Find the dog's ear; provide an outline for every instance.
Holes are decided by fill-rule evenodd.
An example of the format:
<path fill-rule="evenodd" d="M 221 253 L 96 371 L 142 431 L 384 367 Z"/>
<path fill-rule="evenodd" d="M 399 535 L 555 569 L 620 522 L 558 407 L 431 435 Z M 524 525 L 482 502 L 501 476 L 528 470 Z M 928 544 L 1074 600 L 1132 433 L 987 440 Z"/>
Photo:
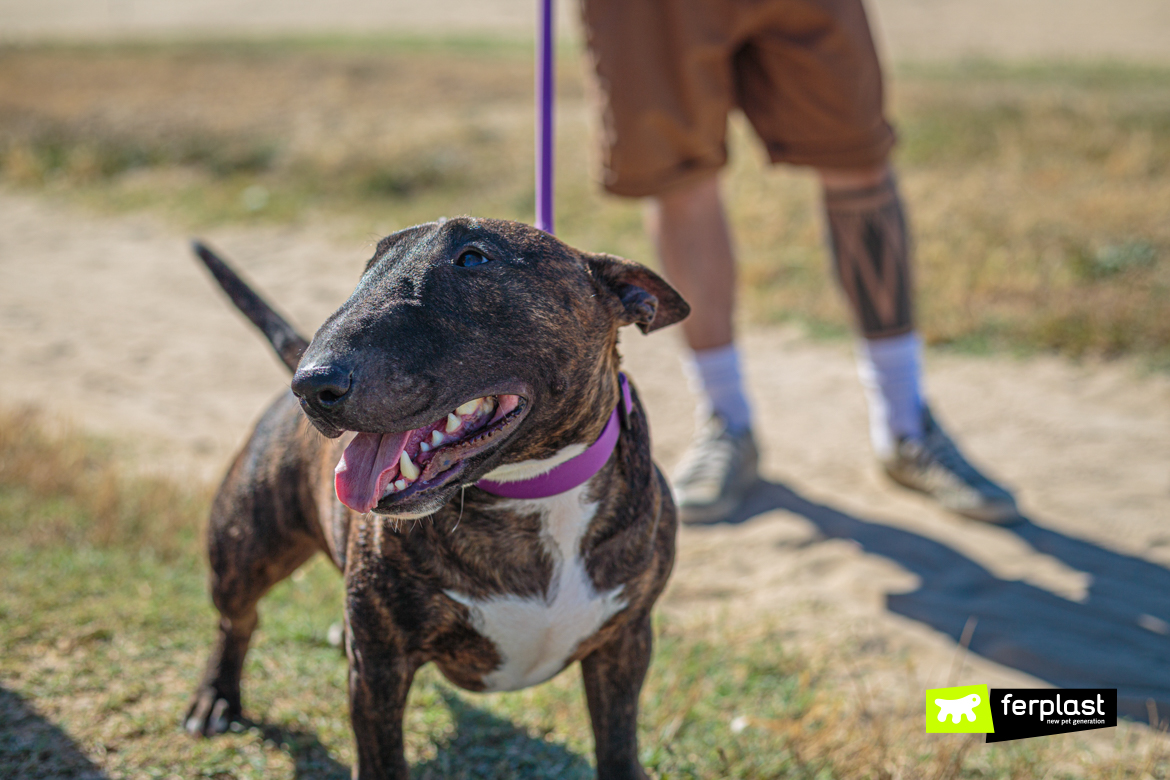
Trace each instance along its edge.
<path fill-rule="evenodd" d="M 620 324 L 624 325 L 636 323 L 644 334 L 681 321 L 690 313 L 690 306 L 665 280 L 645 266 L 613 255 L 582 253 L 590 272 L 601 287 L 616 296 L 624 311 Z"/>

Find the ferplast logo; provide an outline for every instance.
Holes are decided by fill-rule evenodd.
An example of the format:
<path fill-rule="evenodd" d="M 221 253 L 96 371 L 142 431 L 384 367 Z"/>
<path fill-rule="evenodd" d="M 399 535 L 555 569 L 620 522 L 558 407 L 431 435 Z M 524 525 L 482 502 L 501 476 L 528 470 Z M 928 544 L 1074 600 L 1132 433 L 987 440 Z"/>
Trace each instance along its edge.
<path fill-rule="evenodd" d="M 989 686 L 983 685 L 969 685 L 948 688 L 930 689 L 926 690 L 926 733 L 993 733 L 995 729 L 990 704 Z"/>

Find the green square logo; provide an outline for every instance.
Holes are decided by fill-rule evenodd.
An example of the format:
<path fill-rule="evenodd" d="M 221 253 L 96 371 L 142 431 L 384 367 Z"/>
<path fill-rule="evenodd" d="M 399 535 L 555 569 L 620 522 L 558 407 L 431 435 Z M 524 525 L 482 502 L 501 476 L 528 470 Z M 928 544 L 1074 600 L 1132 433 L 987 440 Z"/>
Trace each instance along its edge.
<path fill-rule="evenodd" d="M 925 727 L 926 733 L 994 733 L 988 685 L 970 685 L 927 690 L 925 698 L 926 708 Z"/>

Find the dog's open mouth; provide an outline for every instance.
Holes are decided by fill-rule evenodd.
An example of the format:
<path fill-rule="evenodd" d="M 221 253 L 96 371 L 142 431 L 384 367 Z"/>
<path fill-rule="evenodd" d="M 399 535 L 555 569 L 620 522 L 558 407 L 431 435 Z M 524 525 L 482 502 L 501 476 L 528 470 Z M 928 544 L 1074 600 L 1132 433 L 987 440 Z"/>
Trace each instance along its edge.
<path fill-rule="evenodd" d="M 440 420 L 417 429 L 395 433 L 375 433 L 359 432 L 345 450 L 336 468 L 335 485 L 337 496 L 347 507 L 362 513 L 370 511 L 385 498 L 404 498 L 426 488 L 447 482 L 452 470 L 466 459 L 503 440 L 507 432 L 523 417 L 526 403 L 522 396 L 505 394 L 478 398 L 463 404 Z"/>

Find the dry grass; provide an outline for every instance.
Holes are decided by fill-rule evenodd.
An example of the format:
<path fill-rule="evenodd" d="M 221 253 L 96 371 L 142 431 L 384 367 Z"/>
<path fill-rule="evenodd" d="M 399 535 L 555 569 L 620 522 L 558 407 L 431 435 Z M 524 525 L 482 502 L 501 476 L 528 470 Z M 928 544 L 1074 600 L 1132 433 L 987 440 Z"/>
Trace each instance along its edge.
<path fill-rule="evenodd" d="M 902 142 L 899 159 L 917 238 L 921 322 L 929 342 L 979 349 L 1008 347 L 1054 349 L 1071 355 L 1141 353 L 1166 357 L 1170 341 L 1170 227 L 1163 204 L 1170 202 L 1170 88 L 1143 71 L 1093 71 L 1029 70 L 974 66 L 935 71 L 909 70 L 894 82 Z M 817 223 L 810 213 L 811 185 L 788 194 L 785 209 L 767 211 L 769 183 L 755 180 L 745 171 L 736 178 L 741 214 L 755 206 L 754 220 L 768 229 L 744 234 L 748 289 L 758 311 L 774 318 L 804 310 L 820 321 L 838 324 L 836 296 L 818 272 L 822 259 L 816 244 Z M 766 261 L 769 246 L 779 262 Z"/>
<path fill-rule="evenodd" d="M 106 209 L 156 208 L 189 225 L 233 220 L 320 221 L 363 236 L 458 212 L 529 220 L 532 210 L 532 125 L 530 49 L 489 40 L 432 41 L 384 40 L 0 49 L 0 180 L 19 186 L 70 194 Z M 896 70 L 892 79 L 892 110 L 902 137 L 898 159 L 917 237 L 922 327 L 929 342 L 975 349 L 1055 349 L 1071 355 L 1135 353 L 1170 362 L 1170 129 L 1170 71 L 1106 66 L 1001 67 L 969 64 Z M 743 284 L 749 317 L 765 321 L 797 319 L 820 333 L 845 333 L 846 316 L 827 272 L 814 186 L 805 173 L 769 173 L 741 121 L 732 124 L 733 164 L 726 184 L 743 260 Z M 569 51 L 560 69 L 558 230 L 570 243 L 644 259 L 650 255 L 637 204 L 602 196 L 593 184 L 592 120 L 580 56 Z"/>
<path fill-rule="evenodd" d="M 49 434 L 23 413 L 0 415 L 0 570 L 5 571 L 0 611 L 0 776 L 28 778 L 342 778 L 353 758 L 345 697 L 345 660 L 324 638 L 342 608 L 338 574 L 320 558 L 274 589 L 262 603 L 263 623 L 248 657 L 245 708 L 252 721 L 236 732 L 208 741 L 189 740 L 177 726 L 204 660 L 215 619 L 205 590 L 202 548 L 196 539 L 208 493 L 125 471 L 112 462 L 109 445 L 67 433 Z M 691 625 L 660 624 L 655 661 L 642 698 L 642 760 L 657 778 L 1074 778 L 1170 779 L 1170 741 L 1144 728 L 1122 723 L 1103 750 L 1074 735 L 987 746 L 974 737 L 924 734 L 922 688 L 905 661 L 857 648 L 829 647 L 812 656 L 787 652 L 777 621 L 708 619 Z M 408 756 L 418 778 L 591 778 L 592 739 L 578 676 L 571 670 L 544 685 L 514 694 L 479 696 L 458 692 L 427 668 L 414 685 L 407 723 Z"/>
<path fill-rule="evenodd" d="M 111 444 L 70 433 L 49 434 L 36 412 L 0 410 L 0 529 L 6 537 L 33 548 L 94 546 L 99 548 L 128 547 L 148 551 L 166 561 L 191 552 L 197 531 L 200 527 L 208 493 L 181 489 L 172 482 L 158 477 L 129 476 L 114 458 Z"/>

